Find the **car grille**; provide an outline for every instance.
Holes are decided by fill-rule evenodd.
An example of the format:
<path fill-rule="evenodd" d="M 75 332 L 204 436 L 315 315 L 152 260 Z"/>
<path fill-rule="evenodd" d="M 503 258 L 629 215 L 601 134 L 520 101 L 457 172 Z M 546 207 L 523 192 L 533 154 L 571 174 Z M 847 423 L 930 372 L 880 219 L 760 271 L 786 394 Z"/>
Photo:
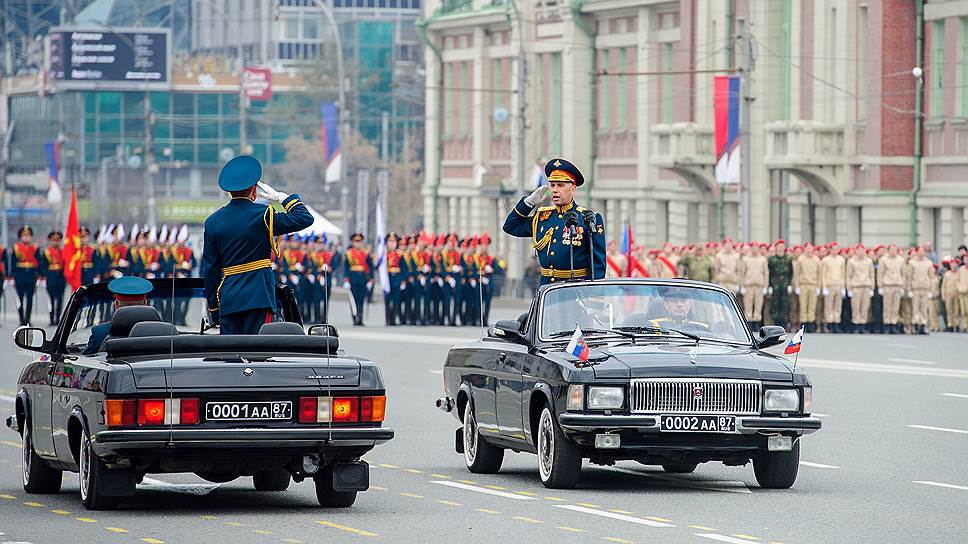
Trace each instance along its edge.
<path fill-rule="evenodd" d="M 662 413 L 759 415 L 761 408 L 761 385 L 760 381 L 719 379 L 699 380 L 673 379 L 631 379 L 630 398 L 631 411 L 639 413 Z"/>

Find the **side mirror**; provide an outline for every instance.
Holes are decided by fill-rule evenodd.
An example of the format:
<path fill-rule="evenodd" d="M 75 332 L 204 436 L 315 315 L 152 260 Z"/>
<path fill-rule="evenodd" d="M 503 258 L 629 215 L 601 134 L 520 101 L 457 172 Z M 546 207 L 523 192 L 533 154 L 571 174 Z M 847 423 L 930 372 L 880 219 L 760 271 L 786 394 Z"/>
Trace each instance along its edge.
<path fill-rule="evenodd" d="M 779 326 L 764 326 L 759 329 L 757 339 L 757 344 L 759 348 L 764 348 L 774 346 L 780 344 L 785 340 L 786 332 L 784 328 Z"/>
<path fill-rule="evenodd" d="M 314 324 L 309 327 L 308 331 L 308 335 L 313 336 L 327 336 L 337 338 L 339 337 L 337 328 L 331 324 Z"/>
<path fill-rule="evenodd" d="M 48 342 L 45 330 L 41 328 L 24 326 L 17 329 L 14 336 L 15 344 L 20 348 L 32 351 L 43 352 L 48 352 Z"/>
<path fill-rule="evenodd" d="M 525 343 L 525 337 L 521 330 L 521 324 L 516 320 L 501 320 L 496 322 L 491 331 L 491 335 L 498 338 L 502 338 L 511 342 L 518 343 Z"/>

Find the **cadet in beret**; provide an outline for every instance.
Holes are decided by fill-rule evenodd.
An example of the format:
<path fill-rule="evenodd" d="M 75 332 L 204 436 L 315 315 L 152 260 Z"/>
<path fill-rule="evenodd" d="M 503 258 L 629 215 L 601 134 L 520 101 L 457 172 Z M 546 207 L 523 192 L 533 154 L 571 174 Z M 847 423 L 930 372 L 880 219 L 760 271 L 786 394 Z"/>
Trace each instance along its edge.
<path fill-rule="evenodd" d="M 231 201 L 211 214 L 204 223 L 204 243 L 202 265 L 208 307 L 213 323 L 220 323 L 220 334 L 257 334 L 263 323 L 270 322 L 276 305 L 275 294 L 275 282 L 271 258 L 278 253 L 275 237 L 304 229 L 313 223 L 314 218 L 297 195 L 285 194 L 260 181 L 263 167 L 255 157 L 243 155 L 234 158 L 224 165 L 219 175 L 218 184 L 221 189 L 231 194 Z M 257 194 L 270 201 L 278 201 L 284 210 L 278 213 L 272 207 L 254 202 Z"/>
<path fill-rule="evenodd" d="M 575 165 L 564 159 L 558 158 L 548 162 L 544 169 L 550 184 L 540 186 L 530 195 L 521 199 L 507 217 L 503 229 L 507 234 L 517 237 L 531 237 L 538 259 L 542 285 L 557 281 L 573 279 L 595 279 L 604 278 L 606 265 L 604 224 L 601 215 L 591 210 L 577 205 L 574 201 L 575 192 L 584 182 L 584 177 Z M 553 205 L 539 207 L 550 187 Z"/>
<path fill-rule="evenodd" d="M 108 289 L 114 296 L 114 311 L 121 307 L 134 306 L 147 306 L 147 296 L 153 288 L 152 284 L 147 280 L 139 277 L 129 276 L 122 276 L 111 281 L 108 285 Z M 91 328 L 91 334 L 83 355 L 91 355 L 98 352 L 101 345 L 110 333 L 111 321 L 107 321 Z"/>

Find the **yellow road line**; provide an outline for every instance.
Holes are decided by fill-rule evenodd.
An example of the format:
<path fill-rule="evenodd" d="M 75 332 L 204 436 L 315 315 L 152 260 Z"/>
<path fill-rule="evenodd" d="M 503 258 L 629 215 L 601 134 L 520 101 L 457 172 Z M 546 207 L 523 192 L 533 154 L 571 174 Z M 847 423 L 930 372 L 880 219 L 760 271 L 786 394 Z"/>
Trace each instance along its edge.
<path fill-rule="evenodd" d="M 52 513 L 60 515 L 70 515 L 70 512 L 64 510 L 58 509 L 52 509 L 51 512 Z"/>
<path fill-rule="evenodd" d="M 483 486 L 483 487 L 496 490 L 507 490 L 508 488 L 502 486 L 494 485 L 487 485 Z"/>
<path fill-rule="evenodd" d="M 512 519 L 525 522 L 527 523 L 538 524 L 542 524 L 545 522 L 538 520 L 522 516 L 513 516 Z"/>
<path fill-rule="evenodd" d="M 379 464 L 378 466 L 383 468 L 387 468 L 394 469 L 399 468 L 398 466 L 389 464 Z"/>
<path fill-rule="evenodd" d="M 446 475 L 434 473 L 431 473 L 431 476 L 436 478 L 443 479 L 451 479 L 451 477 Z"/>
<path fill-rule="evenodd" d="M 604 537 L 603 539 L 607 541 L 614 542 L 621 544 L 634 544 L 634 542 L 629 540 L 624 539 L 615 537 Z"/>
<path fill-rule="evenodd" d="M 472 485 L 476 484 L 479 482 L 468 480 L 458 480 L 458 482 L 467 484 Z"/>
<path fill-rule="evenodd" d="M 362 536 L 368 536 L 373 537 L 378 536 L 377 533 L 367 531 L 327 521 L 321 521 L 317 521 L 317 523 L 327 527 L 338 529 L 343 531 Z"/>
<path fill-rule="evenodd" d="M 130 532 L 126 529 L 115 527 L 106 527 L 106 530 L 116 533 L 127 533 Z"/>
<path fill-rule="evenodd" d="M 718 529 L 708 527 L 700 525 L 690 525 L 687 527 L 694 529 L 706 531 L 718 531 Z"/>
<path fill-rule="evenodd" d="M 209 520 L 209 521 L 217 519 L 216 516 L 210 515 L 201 515 L 200 518 L 205 520 Z"/>
<path fill-rule="evenodd" d="M 784 543 L 776 541 L 771 541 L 767 544 L 784 544 Z"/>
<path fill-rule="evenodd" d="M 266 530 L 254 530 L 253 532 L 257 534 L 264 535 L 269 535 L 274 534 L 270 531 Z"/>
<path fill-rule="evenodd" d="M 164 544 L 164 541 L 158 539 L 152 538 L 148 537 L 150 538 L 142 538 L 141 540 L 149 544 Z"/>
<path fill-rule="evenodd" d="M 286 538 L 288 539 L 283 539 L 282 542 L 289 544 L 304 544 L 303 541 L 296 539 L 292 539 Z"/>
<path fill-rule="evenodd" d="M 617 509 L 611 509 L 608 511 L 615 513 L 626 515 L 632 515 L 633 513 L 634 512 Z"/>
<path fill-rule="evenodd" d="M 547 496 L 543 498 L 546 500 L 558 502 L 564 502 L 567 500 L 566 499 L 559 497 L 551 496 Z"/>
<path fill-rule="evenodd" d="M 13 447 L 20 448 L 22 448 L 22 444 L 18 442 L 3 440 L 4 441 L 0 441 L 0 443 Z"/>
<path fill-rule="evenodd" d="M 532 492 L 522 491 L 516 491 L 513 493 L 525 496 L 537 496 L 537 494 Z"/>
<path fill-rule="evenodd" d="M 485 508 L 478 508 L 480 509 L 475 509 L 479 512 L 485 513 L 488 514 L 500 514 L 501 512 Z"/>
<path fill-rule="evenodd" d="M 41 507 L 45 506 L 42 503 L 30 501 L 29 501 L 22 503 L 26 506 L 33 507 Z"/>
<path fill-rule="evenodd" d="M 743 534 L 732 534 L 732 536 L 738 538 L 746 540 L 755 541 L 763 540 L 760 538 L 755 536 Z"/>
<path fill-rule="evenodd" d="M 423 496 L 415 494 L 404 492 L 402 492 L 398 494 L 405 497 L 414 498 L 423 498 Z"/>
<path fill-rule="evenodd" d="M 582 529 L 564 526 L 559 526 L 558 529 L 569 532 L 576 533 L 584 533 L 588 531 Z"/>
<path fill-rule="evenodd" d="M 659 517 L 653 516 L 646 516 L 645 519 L 647 519 L 660 522 L 672 522 L 673 520 L 666 518 Z"/>
<path fill-rule="evenodd" d="M 444 505 L 453 506 L 462 506 L 462 504 L 460 503 L 444 500 L 437 500 L 436 502 Z"/>
<path fill-rule="evenodd" d="M 91 518 L 83 517 L 76 517 L 75 519 L 78 521 L 85 523 L 97 523 L 97 520 Z"/>
<path fill-rule="evenodd" d="M 423 471 L 422 471 L 415 469 L 405 469 L 405 472 L 416 474 L 423 474 Z"/>
<path fill-rule="evenodd" d="M 589 508 L 600 508 L 600 506 L 596 504 L 580 502 L 575 504 L 577 504 L 577 505 Z"/>
<path fill-rule="evenodd" d="M 381 491 L 385 491 L 388 489 L 384 487 L 371 485 L 369 488 L 369 489 Z"/>
<path fill-rule="evenodd" d="M 229 526 L 238 527 L 245 527 L 245 525 L 239 522 L 226 522 L 225 524 Z"/>
<path fill-rule="evenodd" d="M 6 494 L 0 494 L 0 498 L 10 500 L 14 500 L 18 497 L 12 495 Z"/>

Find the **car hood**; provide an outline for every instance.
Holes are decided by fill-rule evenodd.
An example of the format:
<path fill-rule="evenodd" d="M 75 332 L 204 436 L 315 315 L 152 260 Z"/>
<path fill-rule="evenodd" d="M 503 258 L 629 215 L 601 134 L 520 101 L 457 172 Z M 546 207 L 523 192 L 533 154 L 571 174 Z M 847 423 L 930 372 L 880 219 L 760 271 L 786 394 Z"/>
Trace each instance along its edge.
<path fill-rule="evenodd" d="M 619 346 L 594 350 L 598 359 L 592 368 L 597 379 L 662 378 L 724 378 L 775 381 L 792 381 L 792 370 L 788 363 L 782 358 L 747 347 L 716 344 L 705 344 L 697 346 L 690 344 L 651 344 L 653 345 Z"/>

